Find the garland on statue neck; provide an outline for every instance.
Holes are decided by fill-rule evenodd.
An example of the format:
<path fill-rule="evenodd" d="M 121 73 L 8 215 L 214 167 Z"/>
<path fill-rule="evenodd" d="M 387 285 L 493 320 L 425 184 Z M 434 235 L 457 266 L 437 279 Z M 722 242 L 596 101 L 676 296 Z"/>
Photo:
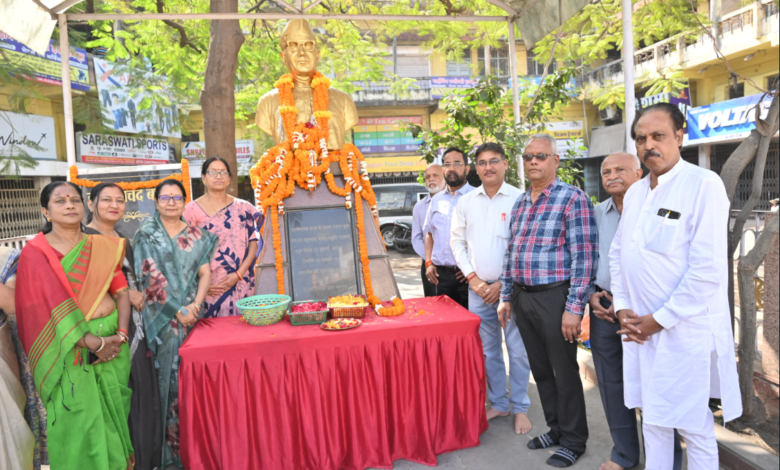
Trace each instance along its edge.
<path fill-rule="evenodd" d="M 293 96 L 294 78 L 293 74 L 285 74 L 276 83 L 280 101 L 279 111 L 285 133 L 284 140 L 266 152 L 254 168 L 249 171 L 259 209 L 264 212 L 269 209 L 271 213 L 273 243 L 278 291 L 281 295 L 285 292 L 279 216 L 284 214 L 284 199 L 294 194 L 295 184 L 305 190 L 312 191 L 321 184 L 323 176 L 331 192 L 345 198 L 345 205 L 348 210 L 352 208 L 352 192 L 354 194 L 359 240 L 359 250 L 367 298 L 372 305 L 381 305 L 381 300 L 374 295 L 370 274 L 368 252 L 366 241 L 362 200 L 367 200 L 375 222 L 379 226 L 376 198 L 371 186 L 364 157 L 357 147 L 347 142 L 340 151 L 328 151 L 329 121 L 333 114 L 328 110 L 330 80 L 317 71 L 310 85 L 313 89 L 313 121 L 297 122 L 298 113 Z M 331 162 L 338 162 L 345 181 L 345 187 L 338 187 L 329 168 Z"/>

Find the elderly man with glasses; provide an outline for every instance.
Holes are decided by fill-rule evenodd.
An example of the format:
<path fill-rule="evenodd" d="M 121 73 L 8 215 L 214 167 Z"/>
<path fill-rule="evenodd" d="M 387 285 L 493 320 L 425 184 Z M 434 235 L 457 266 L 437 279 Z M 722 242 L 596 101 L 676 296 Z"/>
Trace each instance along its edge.
<path fill-rule="evenodd" d="M 562 446 L 546 461 L 548 465 L 560 468 L 572 466 L 585 451 L 588 434 L 584 396 L 577 360 L 577 343 L 584 307 L 589 298 L 590 284 L 598 252 L 598 237 L 592 203 L 583 191 L 558 179 L 556 173 L 559 163 L 556 140 L 548 134 L 538 134 L 530 137 L 523 156 L 526 175 L 532 187 L 518 199 L 513 208 L 509 228 L 509 247 L 504 256 L 503 272 L 499 279 L 502 284 L 498 314 L 500 319 L 513 311 L 527 352 L 549 430 L 528 443 L 529 449 L 541 449 L 556 445 Z"/>

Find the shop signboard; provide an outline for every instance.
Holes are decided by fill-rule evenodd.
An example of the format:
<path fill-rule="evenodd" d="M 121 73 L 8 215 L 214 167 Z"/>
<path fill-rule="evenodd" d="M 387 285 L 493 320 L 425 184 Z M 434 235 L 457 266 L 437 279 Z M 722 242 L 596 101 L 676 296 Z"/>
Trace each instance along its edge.
<path fill-rule="evenodd" d="M 463 89 L 472 88 L 477 85 L 478 81 L 468 77 L 431 77 L 432 99 L 439 99 L 446 95 L 448 89 Z"/>
<path fill-rule="evenodd" d="M 181 155 L 189 161 L 192 175 L 200 175 L 200 168 L 203 162 L 206 158 L 206 144 L 202 141 L 195 142 L 182 142 Z M 241 174 L 248 174 L 248 172 L 255 154 L 254 140 L 236 140 L 236 154 L 239 172 Z"/>
<path fill-rule="evenodd" d="M 663 93 L 637 98 L 635 103 L 637 111 L 658 103 L 669 103 L 677 106 L 683 114 L 686 117 L 691 107 L 690 89 L 686 86 L 679 94 Z M 685 135 L 688 133 L 687 124 L 684 128 Z"/>
<path fill-rule="evenodd" d="M 355 262 L 355 245 L 352 219 L 349 211 L 343 208 L 323 209 L 289 210 L 285 213 L 290 253 L 290 264 L 292 275 L 292 294 L 295 300 L 311 300 L 326 299 L 331 296 L 353 294 L 357 293 L 357 274 Z"/>
<path fill-rule="evenodd" d="M 413 117 L 367 118 L 361 118 L 353 129 L 354 143 L 363 154 L 380 153 L 416 152 L 422 143 L 422 139 L 415 139 L 409 131 L 402 131 L 401 122 L 409 122 L 418 125 L 422 125 L 422 116 Z"/>
<path fill-rule="evenodd" d="M 178 110 L 175 105 L 167 105 L 154 99 L 152 93 L 141 93 L 131 96 L 128 87 L 130 76 L 127 72 L 117 70 L 117 64 L 94 57 L 93 62 L 102 111 L 107 120 L 111 122 L 115 131 L 137 134 L 142 133 L 163 136 L 180 138 L 181 134 L 179 125 Z M 147 97 L 152 100 L 152 107 L 144 110 L 140 109 L 141 102 Z"/>
<path fill-rule="evenodd" d="M 169 163 L 169 143 L 163 139 L 142 137 L 120 136 L 81 133 L 77 135 L 78 152 L 81 162 L 116 165 L 138 165 L 161 164 Z"/>
<path fill-rule="evenodd" d="M 762 118 L 766 118 L 771 102 L 771 96 L 759 94 L 730 100 L 690 109 L 687 116 L 688 132 L 688 137 L 686 145 L 697 145 L 743 139 L 747 137 L 755 127 L 756 111 L 758 109 Z"/>
<path fill-rule="evenodd" d="M 14 157 L 25 155 L 37 160 L 56 160 L 56 139 L 54 118 L 45 116 L 17 114 L 0 110 L 0 157 Z"/>
<path fill-rule="evenodd" d="M 49 46 L 44 55 L 38 54 L 20 42 L 16 41 L 0 30 L 0 48 L 11 64 L 16 64 L 19 68 L 30 72 L 22 76 L 30 80 L 53 85 L 62 86 L 62 76 L 61 55 L 58 41 L 50 40 Z M 70 47 L 69 59 L 71 88 L 88 92 L 90 88 L 87 53 L 84 49 Z"/>
<path fill-rule="evenodd" d="M 366 158 L 367 170 L 370 173 L 404 172 L 425 170 L 427 164 L 425 160 L 422 160 L 420 156 L 413 156 L 411 157 L 378 157 Z"/>

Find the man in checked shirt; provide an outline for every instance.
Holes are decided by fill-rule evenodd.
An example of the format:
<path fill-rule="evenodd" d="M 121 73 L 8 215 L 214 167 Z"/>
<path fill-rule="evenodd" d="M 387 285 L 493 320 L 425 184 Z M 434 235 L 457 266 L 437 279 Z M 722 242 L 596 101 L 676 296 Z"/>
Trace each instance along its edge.
<path fill-rule="evenodd" d="M 548 134 L 537 134 L 530 138 L 523 154 L 526 175 L 532 187 L 517 200 L 512 210 L 509 247 L 504 257 L 503 272 L 499 279 L 502 285 L 498 315 L 502 325 L 513 311 L 528 355 L 532 373 L 536 382 L 545 417 L 550 431 L 528 442 L 529 449 L 541 449 L 556 445 L 561 447 L 546 461 L 549 466 L 564 468 L 573 465 L 585 451 L 588 434 L 584 396 L 577 360 L 577 343 L 584 307 L 589 300 L 590 284 L 598 253 L 597 231 L 592 203 L 583 191 L 556 178 L 559 159 L 556 140 Z"/>

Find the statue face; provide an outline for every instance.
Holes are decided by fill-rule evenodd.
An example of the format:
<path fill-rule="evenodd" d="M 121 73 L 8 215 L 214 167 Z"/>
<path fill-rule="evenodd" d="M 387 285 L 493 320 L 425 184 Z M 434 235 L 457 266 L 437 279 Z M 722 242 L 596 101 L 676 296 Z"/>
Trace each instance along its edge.
<path fill-rule="evenodd" d="M 292 34 L 287 40 L 287 45 L 281 53 L 281 57 L 283 62 L 288 69 L 298 75 L 305 76 L 310 76 L 315 73 L 320 58 L 320 54 L 314 38 L 305 34 Z"/>

